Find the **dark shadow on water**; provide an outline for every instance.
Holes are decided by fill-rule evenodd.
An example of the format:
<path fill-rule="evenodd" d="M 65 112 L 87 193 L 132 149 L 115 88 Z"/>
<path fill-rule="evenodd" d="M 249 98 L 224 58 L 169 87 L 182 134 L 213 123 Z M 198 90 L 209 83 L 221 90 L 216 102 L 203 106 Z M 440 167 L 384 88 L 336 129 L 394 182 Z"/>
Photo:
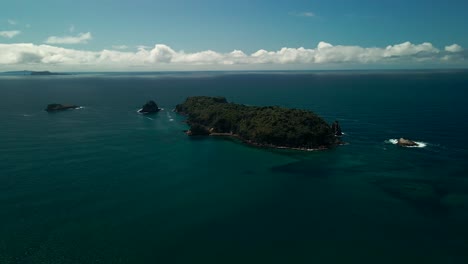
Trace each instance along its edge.
<path fill-rule="evenodd" d="M 302 177 L 322 179 L 330 177 L 332 175 L 332 171 L 326 166 L 317 166 L 316 164 L 309 161 L 297 161 L 299 162 L 294 162 L 283 165 L 277 166 L 272 167 L 271 170 L 273 173 L 277 173 L 290 174 Z"/>
<path fill-rule="evenodd" d="M 447 214 L 450 209 L 442 203 L 442 199 L 448 194 L 448 191 L 440 186 L 437 182 L 433 181 L 417 179 L 391 178 L 393 179 L 383 179 L 374 181 L 373 183 L 390 196 L 405 202 L 422 214 L 430 216 L 443 216 Z"/>
<path fill-rule="evenodd" d="M 246 143 L 239 139 L 234 137 L 225 136 L 196 136 L 192 138 L 203 138 L 212 140 L 216 140 L 227 141 L 240 145 L 244 147 L 262 151 L 295 159 L 300 160 L 310 157 L 315 156 L 325 155 L 331 153 L 335 149 L 331 149 L 312 151 L 308 151 L 289 149 L 283 149 L 268 147 L 257 146 Z"/>

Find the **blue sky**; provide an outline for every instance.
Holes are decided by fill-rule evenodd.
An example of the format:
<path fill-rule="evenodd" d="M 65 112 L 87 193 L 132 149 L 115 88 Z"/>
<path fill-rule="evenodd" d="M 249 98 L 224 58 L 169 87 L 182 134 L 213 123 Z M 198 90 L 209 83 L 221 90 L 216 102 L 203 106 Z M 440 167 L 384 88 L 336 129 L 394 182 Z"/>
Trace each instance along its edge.
<path fill-rule="evenodd" d="M 37 1 L 16 0 L 2 3 L 0 11 L 0 69 L 30 66 L 37 68 L 62 65 L 66 68 L 87 69 L 112 68 L 111 62 L 117 59 L 123 60 L 122 67 L 135 66 L 145 69 L 206 68 L 221 66 L 243 69 L 252 68 L 328 68 L 373 67 L 377 65 L 393 68 L 418 67 L 466 67 L 464 60 L 466 53 L 464 48 L 468 46 L 468 1 L 404 1 L 400 0 L 386 1 L 354 0 L 302 1 L 297 0 L 281 1 L 247 0 L 229 1 L 210 0 L 190 1 L 175 0 L 169 1 L 136 0 L 132 1 L 47 0 Z M 56 58 L 75 51 L 88 52 L 89 60 L 75 60 L 70 57 Z M 327 50 L 327 59 L 323 59 L 324 53 L 319 54 L 317 45 L 321 42 L 332 44 L 332 48 Z M 296 58 L 281 58 L 279 53 L 283 47 L 294 49 L 304 48 L 311 52 L 292 50 L 286 55 Z M 381 48 L 381 53 L 371 50 L 351 51 L 335 47 Z M 402 52 L 384 53 L 385 48 L 403 43 L 411 43 L 397 48 Z M 256 54 L 263 56 L 261 61 L 249 58 L 260 49 L 278 54 Z M 118 51 L 124 54 L 104 54 L 113 57 L 104 63 L 103 50 Z M 144 48 L 152 58 L 143 59 L 144 54 L 135 54 Z M 48 45 L 58 49 L 41 50 L 41 45 Z M 33 46 L 19 48 L 18 43 L 27 43 Z M 235 56 L 228 55 L 235 50 L 244 52 Z M 433 47 L 419 46 L 424 43 L 430 43 Z M 404 59 L 395 61 L 394 57 L 404 57 L 400 54 L 405 55 Z M 369 59 L 350 59 L 350 55 L 356 58 L 369 57 Z M 158 50 L 155 44 L 164 44 Z M 369 56 L 381 56 L 379 60 Z M 130 58 L 130 52 L 137 57 Z M 190 54 L 195 56 L 181 58 Z"/>

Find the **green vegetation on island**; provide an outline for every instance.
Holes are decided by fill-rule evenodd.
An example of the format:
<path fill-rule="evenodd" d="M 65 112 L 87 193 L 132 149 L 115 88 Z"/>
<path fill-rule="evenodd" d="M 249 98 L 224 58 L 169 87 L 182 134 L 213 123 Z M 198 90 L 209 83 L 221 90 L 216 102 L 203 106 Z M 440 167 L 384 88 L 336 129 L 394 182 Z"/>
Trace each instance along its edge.
<path fill-rule="evenodd" d="M 339 140 L 335 137 L 334 132 L 329 124 L 320 117 L 310 111 L 297 109 L 291 109 L 275 106 L 261 107 L 230 103 L 223 97 L 214 97 L 198 96 L 187 98 L 185 102 L 176 106 L 175 111 L 182 114 L 187 115 L 187 119 L 190 129 L 186 134 L 193 135 L 223 135 L 236 137 L 247 143 L 259 146 L 282 148 L 305 149 L 325 149 L 339 144 Z"/>

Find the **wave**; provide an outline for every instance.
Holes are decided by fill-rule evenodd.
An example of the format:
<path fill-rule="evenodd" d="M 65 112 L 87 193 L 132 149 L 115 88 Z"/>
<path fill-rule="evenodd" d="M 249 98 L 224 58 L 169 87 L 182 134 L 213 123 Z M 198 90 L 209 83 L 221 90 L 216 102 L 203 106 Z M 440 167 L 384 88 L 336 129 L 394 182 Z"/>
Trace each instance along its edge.
<path fill-rule="evenodd" d="M 417 141 L 413 141 L 418 145 L 416 146 L 406 146 L 409 148 L 423 148 L 427 147 L 428 143 L 424 142 Z M 385 143 L 391 144 L 395 144 L 394 145 L 398 144 L 398 139 L 388 139 L 390 140 L 386 140 Z"/>
<path fill-rule="evenodd" d="M 171 122 L 175 121 L 174 120 L 169 112 L 166 112 L 166 114 L 168 118 L 169 121 Z"/>
<path fill-rule="evenodd" d="M 140 114 L 144 114 L 141 112 L 143 109 L 144 108 L 141 108 L 136 111 L 136 112 Z M 160 111 L 164 111 L 164 108 L 159 108 Z"/>

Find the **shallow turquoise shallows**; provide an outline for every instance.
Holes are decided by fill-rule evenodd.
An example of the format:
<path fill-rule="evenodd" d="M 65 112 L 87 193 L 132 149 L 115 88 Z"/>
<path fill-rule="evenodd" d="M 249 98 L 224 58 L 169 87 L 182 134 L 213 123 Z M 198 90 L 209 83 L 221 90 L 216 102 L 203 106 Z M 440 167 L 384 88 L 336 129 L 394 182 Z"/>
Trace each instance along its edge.
<path fill-rule="evenodd" d="M 69 76 L 0 76 L 0 264 L 53 263 L 283 263 L 468 263 L 468 144 L 466 138 L 468 127 L 468 71 L 384 71 L 350 72 L 238 72 L 77 74 Z M 188 137 L 183 132 L 187 127 L 183 118 L 170 110 L 191 95 L 225 96 L 229 101 L 250 105 L 275 105 L 312 110 L 330 122 L 339 121 L 345 134 L 343 140 L 350 144 L 326 151 L 306 152 L 254 148 L 233 140 L 208 137 Z M 154 100 L 164 110 L 150 117 L 136 113 L 147 100 Z M 48 114 L 43 109 L 50 103 L 77 104 L 83 108 Z M 421 143 L 417 148 L 402 148 L 391 143 L 401 136 Z"/>

